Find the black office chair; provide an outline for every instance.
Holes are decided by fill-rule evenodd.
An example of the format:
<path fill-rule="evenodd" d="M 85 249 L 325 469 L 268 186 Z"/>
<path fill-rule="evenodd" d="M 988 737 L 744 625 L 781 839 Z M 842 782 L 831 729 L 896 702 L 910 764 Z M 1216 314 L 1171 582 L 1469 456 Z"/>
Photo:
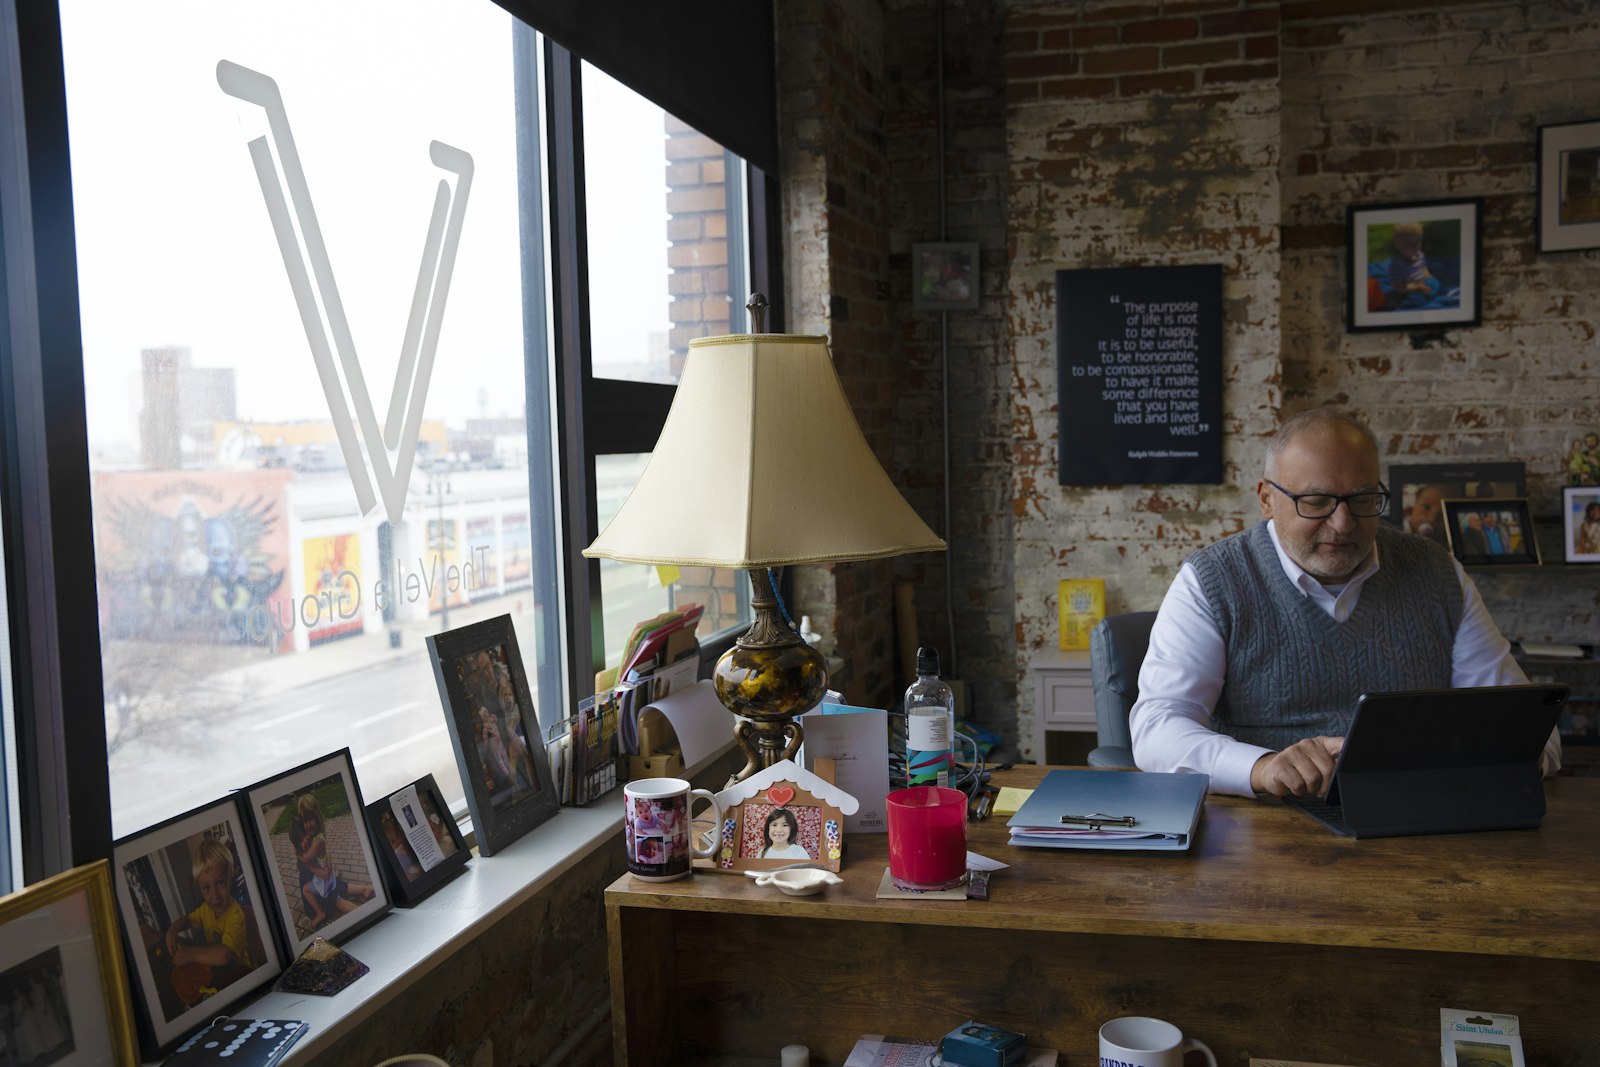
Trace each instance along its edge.
<path fill-rule="evenodd" d="M 1091 672 L 1097 719 L 1097 747 L 1088 754 L 1088 765 L 1098 767 L 1135 768 L 1127 715 L 1138 697 L 1138 674 L 1148 648 L 1150 631 L 1157 613 L 1149 611 L 1109 616 L 1102 619 L 1090 633 Z"/>

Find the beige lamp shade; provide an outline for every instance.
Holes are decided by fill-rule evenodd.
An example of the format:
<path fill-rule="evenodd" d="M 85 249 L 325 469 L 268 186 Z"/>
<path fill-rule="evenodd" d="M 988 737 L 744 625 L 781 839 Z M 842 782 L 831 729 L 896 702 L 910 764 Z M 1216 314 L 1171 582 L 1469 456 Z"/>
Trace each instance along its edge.
<path fill-rule="evenodd" d="M 838 380 L 825 339 L 818 336 L 759 334 L 694 339 L 665 425 L 642 477 L 613 520 L 582 554 L 638 563 L 740 568 L 877 558 L 947 548 L 899 494 L 864 440 Z"/>

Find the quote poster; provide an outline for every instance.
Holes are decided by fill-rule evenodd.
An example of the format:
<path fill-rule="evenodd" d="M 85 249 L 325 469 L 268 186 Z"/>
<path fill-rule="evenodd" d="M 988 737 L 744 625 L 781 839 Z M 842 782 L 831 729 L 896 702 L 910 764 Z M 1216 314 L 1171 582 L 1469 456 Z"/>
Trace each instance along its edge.
<path fill-rule="evenodd" d="M 1219 484 L 1223 481 L 1222 438 L 1221 265 L 1180 266 L 1061 270 L 1056 273 L 1057 349 L 1059 401 L 1059 483 L 1064 486 L 1144 484 Z"/>

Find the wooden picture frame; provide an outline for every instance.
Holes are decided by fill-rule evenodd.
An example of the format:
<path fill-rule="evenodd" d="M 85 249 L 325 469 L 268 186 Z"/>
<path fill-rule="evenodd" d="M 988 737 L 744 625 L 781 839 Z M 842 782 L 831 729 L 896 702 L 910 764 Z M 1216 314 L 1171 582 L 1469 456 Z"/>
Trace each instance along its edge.
<path fill-rule="evenodd" d="M 269 885 L 279 934 L 291 963 L 319 936 L 334 944 L 347 939 L 386 914 L 392 905 L 381 879 L 349 748 L 344 748 L 254 784 L 244 791 L 258 851 L 257 859 Z"/>
<path fill-rule="evenodd" d="M 1465 565 L 1538 565 L 1540 556 L 1528 502 L 1525 498 L 1472 498 L 1444 500 L 1443 509 L 1450 549 L 1458 561 Z"/>
<path fill-rule="evenodd" d="M 426 638 L 481 856 L 489 857 L 555 814 L 559 807 L 511 617 L 506 614 Z"/>
<path fill-rule="evenodd" d="M 786 759 L 722 790 L 716 797 L 723 813 L 712 858 L 694 861 L 697 866 L 712 866 L 727 870 L 767 870 L 806 862 L 838 872 L 843 851 L 844 815 L 854 814 L 859 806 L 855 798 L 832 783 L 835 761 L 818 759 L 815 774 Z"/>
<path fill-rule="evenodd" d="M 171 1050 L 180 1040 L 280 974 L 285 965 L 251 838 L 251 824 L 237 794 L 199 807 L 116 842 L 111 856 L 116 899 L 124 934 L 144 1056 L 150 1060 Z M 202 958 L 220 951 L 229 957 L 221 961 Z M 220 884 L 221 896 L 211 899 Z"/>
<path fill-rule="evenodd" d="M 366 815 L 386 883 L 396 907 L 411 907 L 458 874 L 470 860 L 470 851 L 431 773 L 367 806 Z"/>
<path fill-rule="evenodd" d="M 1571 564 L 1600 564 L 1600 486 L 1567 486 L 1562 488 L 1562 498 L 1564 562 Z"/>
<path fill-rule="evenodd" d="M 928 242 L 914 244 L 912 249 L 913 307 L 917 310 L 974 310 L 980 305 L 980 252 L 977 242 Z"/>
<path fill-rule="evenodd" d="M 1537 249 L 1540 253 L 1572 251 L 1600 248 L 1600 119 L 1581 122 L 1541 126 L 1538 131 L 1537 202 L 1536 219 Z"/>
<path fill-rule="evenodd" d="M 1474 326 L 1480 323 L 1482 242 L 1481 198 L 1409 203 L 1349 206 L 1346 221 L 1347 269 L 1347 331 L 1352 332 Z"/>
<path fill-rule="evenodd" d="M 1521 497 L 1526 495 L 1525 465 L 1520 462 L 1499 462 L 1491 463 L 1458 462 L 1433 464 L 1391 464 L 1388 469 L 1388 484 L 1391 489 L 1391 505 L 1386 520 L 1399 529 L 1421 535 L 1447 547 L 1449 543 L 1443 522 L 1442 504 L 1445 499 L 1478 497 L 1493 498 Z"/>
<path fill-rule="evenodd" d="M 16 1061 L 42 1065 L 60 1062 L 113 1064 L 117 1067 L 138 1067 L 140 1060 L 112 894 L 109 862 L 101 860 L 54 875 L 0 899 L 0 996 L 29 1020 L 30 1057 Z M 14 1042 L 24 1028 L 15 1026 L 6 1033 Z"/>

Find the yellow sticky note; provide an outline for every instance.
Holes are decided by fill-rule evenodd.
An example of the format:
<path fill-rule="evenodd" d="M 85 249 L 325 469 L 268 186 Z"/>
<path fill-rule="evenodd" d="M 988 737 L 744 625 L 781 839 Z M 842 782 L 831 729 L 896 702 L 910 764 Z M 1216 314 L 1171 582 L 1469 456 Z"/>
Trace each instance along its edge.
<path fill-rule="evenodd" d="M 657 565 L 656 570 L 661 586 L 665 588 L 680 580 L 681 574 L 680 568 L 675 565 Z"/>
<path fill-rule="evenodd" d="M 1014 815 L 1031 795 L 1033 790 L 1011 787 L 1002 787 L 999 791 L 993 804 L 992 811 L 993 815 Z"/>

